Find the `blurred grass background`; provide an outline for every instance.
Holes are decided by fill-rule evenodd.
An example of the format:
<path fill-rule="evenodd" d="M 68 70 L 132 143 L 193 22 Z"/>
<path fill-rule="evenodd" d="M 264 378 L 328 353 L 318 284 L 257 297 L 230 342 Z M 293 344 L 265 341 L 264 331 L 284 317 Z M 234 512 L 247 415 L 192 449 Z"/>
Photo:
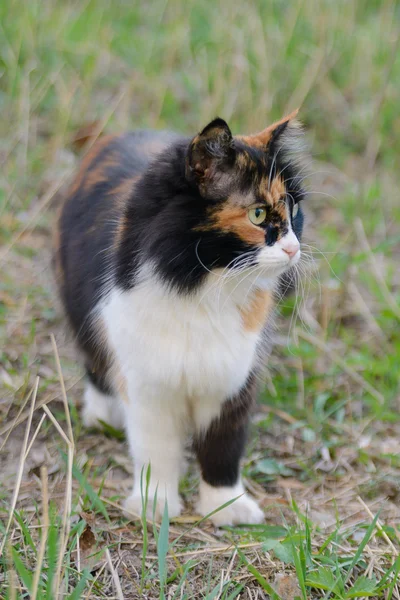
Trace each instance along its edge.
<path fill-rule="evenodd" d="M 188 132 L 195 131 L 213 115 L 222 113 L 236 131 L 252 131 L 296 106 L 302 106 L 301 116 L 314 136 L 313 154 L 348 170 L 350 157 L 364 158 L 364 176 L 378 159 L 381 166 L 394 172 L 400 143 L 400 126 L 398 112 L 398 84 L 400 73 L 397 3 L 393 1 L 251 2 L 246 5 L 236 2 L 160 1 L 150 2 L 67 2 L 33 1 L 28 4 L 9 0 L 1 5 L 1 59 L 2 69 L 1 102 L 3 143 L 8 150 L 19 141 L 23 142 L 15 159 L 26 153 L 23 173 L 19 159 L 11 162 L 7 182 L 29 185 L 28 203 L 32 198 L 33 183 L 40 184 L 41 168 L 54 162 L 54 149 L 64 145 L 66 135 L 85 122 L 104 117 L 120 98 L 109 120 L 109 126 L 121 131 L 129 127 L 166 127 Z"/>
<path fill-rule="evenodd" d="M 10 426 L 36 374 L 40 376 L 39 394 L 56 394 L 57 374 L 48 334 L 57 332 L 66 382 L 80 376 L 69 344 L 65 342 L 49 281 L 49 254 L 53 210 L 78 159 L 77 140 L 84 130 L 115 132 L 144 127 L 175 129 L 192 135 L 217 114 L 228 121 L 234 133 L 254 133 L 298 106 L 308 134 L 312 157 L 305 241 L 307 274 L 299 294 L 304 302 L 286 301 L 263 406 L 246 467 L 249 483 L 260 496 L 273 484 L 284 497 L 277 480 L 290 476 L 332 495 L 350 489 L 349 499 L 338 509 L 340 521 L 356 495 L 365 491 L 369 499 L 391 499 L 384 504 L 388 534 L 398 544 L 400 489 L 400 370 L 400 203 L 399 196 L 400 112 L 400 6 L 396 0 L 281 1 L 219 2 L 208 0 L 101 1 L 4 0 L 0 5 L 0 381 L 1 385 L 0 430 L 20 447 L 21 434 Z M 15 465 L 16 449 L 3 450 L 4 513 L 9 510 L 9 491 L 15 483 L 4 464 Z M 85 441 L 77 413 L 73 412 L 78 450 Z M 57 436 L 45 422 L 43 441 Z M 70 394 L 79 402 L 79 383 Z M 187 481 L 187 500 L 194 487 Z M 60 408 L 56 418 L 66 420 Z M 291 317 L 294 304 L 299 317 Z M 308 487 L 302 500 L 311 496 Z"/>

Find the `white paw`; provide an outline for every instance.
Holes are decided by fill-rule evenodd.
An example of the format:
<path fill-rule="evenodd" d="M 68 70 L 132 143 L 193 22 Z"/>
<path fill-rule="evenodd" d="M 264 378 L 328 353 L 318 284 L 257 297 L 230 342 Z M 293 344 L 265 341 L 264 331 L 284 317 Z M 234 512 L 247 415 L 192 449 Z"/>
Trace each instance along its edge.
<path fill-rule="evenodd" d="M 113 427 L 119 429 L 123 429 L 123 417 L 119 399 L 113 397 L 102 393 L 95 388 L 89 381 L 84 392 L 84 406 L 82 412 L 82 419 L 85 427 L 92 427 L 101 428 L 101 420 Z"/>
<path fill-rule="evenodd" d="M 101 425 L 100 421 L 108 422 L 108 412 L 100 410 L 94 410 L 90 407 L 84 406 L 81 415 L 83 424 L 87 428 L 94 428 L 101 429 Z"/>
<path fill-rule="evenodd" d="M 142 516 L 143 509 L 142 502 L 142 498 L 140 494 L 134 493 L 126 499 L 124 505 L 124 515 L 131 519 L 133 515 L 138 518 Z M 154 494 L 152 497 L 149 495 L 147 503 L 146 517 L 151 520 L 161 521 L 164 512 L 166 497 L 157 495 L 157 504 L 154 511 Z M 169 495 L 167 500 L 168 506 L 168 515 L 170 519 L 179 516 L 182 510 L 182 504 L 179 495 Z"/>
<path fill-rule="evenodd" d="M 257 504 L 245 491 L 241 482 L 231 487 L 224 486 L 218 487 L 213 487 L 202 481 L 200 485 L 200 495 L 197 510 L 204 516 L 212 512 L 232 499 L 237 498 L 231 504 L 212 515 L 209 519 L 217 526 L 243 524 L 256 524 L 264 522 L 264 514 Z"/>

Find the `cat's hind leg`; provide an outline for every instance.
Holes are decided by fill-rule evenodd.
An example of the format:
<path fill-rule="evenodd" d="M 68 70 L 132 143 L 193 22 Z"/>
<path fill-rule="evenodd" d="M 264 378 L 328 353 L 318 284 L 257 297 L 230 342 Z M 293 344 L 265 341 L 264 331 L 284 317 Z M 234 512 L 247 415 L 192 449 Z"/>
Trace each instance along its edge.
<path fill-rule="evenodd" d="M 107 388 L 98 381 L 94 380 L 93 373 L 87 381 L 83 397 L 83 402 L 82 419 L 85 426 L 89 428 L 94 427 L 101 428 L 101 421 L 106 423 L 117 429 L 122 429 L 124 421 L 123 418 L 123 412 L 120 399 L 112 394 Z"/>

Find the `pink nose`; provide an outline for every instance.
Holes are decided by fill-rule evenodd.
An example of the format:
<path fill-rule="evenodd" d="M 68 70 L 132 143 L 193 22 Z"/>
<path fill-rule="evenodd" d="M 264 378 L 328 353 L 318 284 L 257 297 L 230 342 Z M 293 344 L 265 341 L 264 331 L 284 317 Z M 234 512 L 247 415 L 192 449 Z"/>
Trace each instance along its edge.
<path fill-rule="evenodd" d="M 297 253 L 299 249 L 299 244 L 293 243 L 291 244 L 289 244 L 283 248 L 284 252 L 288 254 L 290 258 L 293 258 Z"/>

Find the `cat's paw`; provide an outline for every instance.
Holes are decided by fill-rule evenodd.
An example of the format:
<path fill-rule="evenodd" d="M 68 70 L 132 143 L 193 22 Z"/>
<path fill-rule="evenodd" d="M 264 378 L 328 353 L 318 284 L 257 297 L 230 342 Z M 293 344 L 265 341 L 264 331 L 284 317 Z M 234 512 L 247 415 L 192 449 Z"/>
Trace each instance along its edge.
<path fill-rule="evenodd" d="M 211 518 L 212 522 L 217 526 L 247 524 L 258 524 L 264 522 L 264 514 L 256 502 L 246 493 L 241 497 L 239 498 L 227 507 L 216 513 Z"/>
<path fill-rule="evenodd" d="M 231 504 L 212 515 L 209 519 L 217 526 L 244 524 L 256 524 L 264 522 L 264 514 L 258 505 L 244 490 L 243 485 L 239 483 L 232 487 L 223 486 L 219 487 L 213 487 L 202 481 L 200 485 L 200 495 L 197 507 L 198 512 L 204 516 L 212 512 L 234 498 L 238 498 L 231 503 Z"/>
<path fill-rule="evenodd" d="M 83 400 L 84 404 L 82 412 L 82 421 L 86 428 L 101 428 L 100 420 L 106 423 L 117 429 L 123 429 L 123 419 L 122 410 L 118 399 L 104 394 L 99 391 L 88 381 L 85 391 Z"/>
<path fill-rule="evenodd" d="M 140 494 L 134 493 L 125 500 L 124 505 L 124 513 L 126 517 L 132 519 L 133 516 L 141 519 L 143 513 L 142 498 Z M 165 496 L 161 497 L 157 497 L 157 504 L 154 511 L 154 499 L 149 496 L 147 504 L 146 517 L 151 520 L 161 521 L 163 515 L 166 500 Z M 182 503 L 178 494 L 174 495 L 168 496 L 167 502 L 168 506 L 168 513 L 169 519 L 179 516 L 182 510 Z"/>

